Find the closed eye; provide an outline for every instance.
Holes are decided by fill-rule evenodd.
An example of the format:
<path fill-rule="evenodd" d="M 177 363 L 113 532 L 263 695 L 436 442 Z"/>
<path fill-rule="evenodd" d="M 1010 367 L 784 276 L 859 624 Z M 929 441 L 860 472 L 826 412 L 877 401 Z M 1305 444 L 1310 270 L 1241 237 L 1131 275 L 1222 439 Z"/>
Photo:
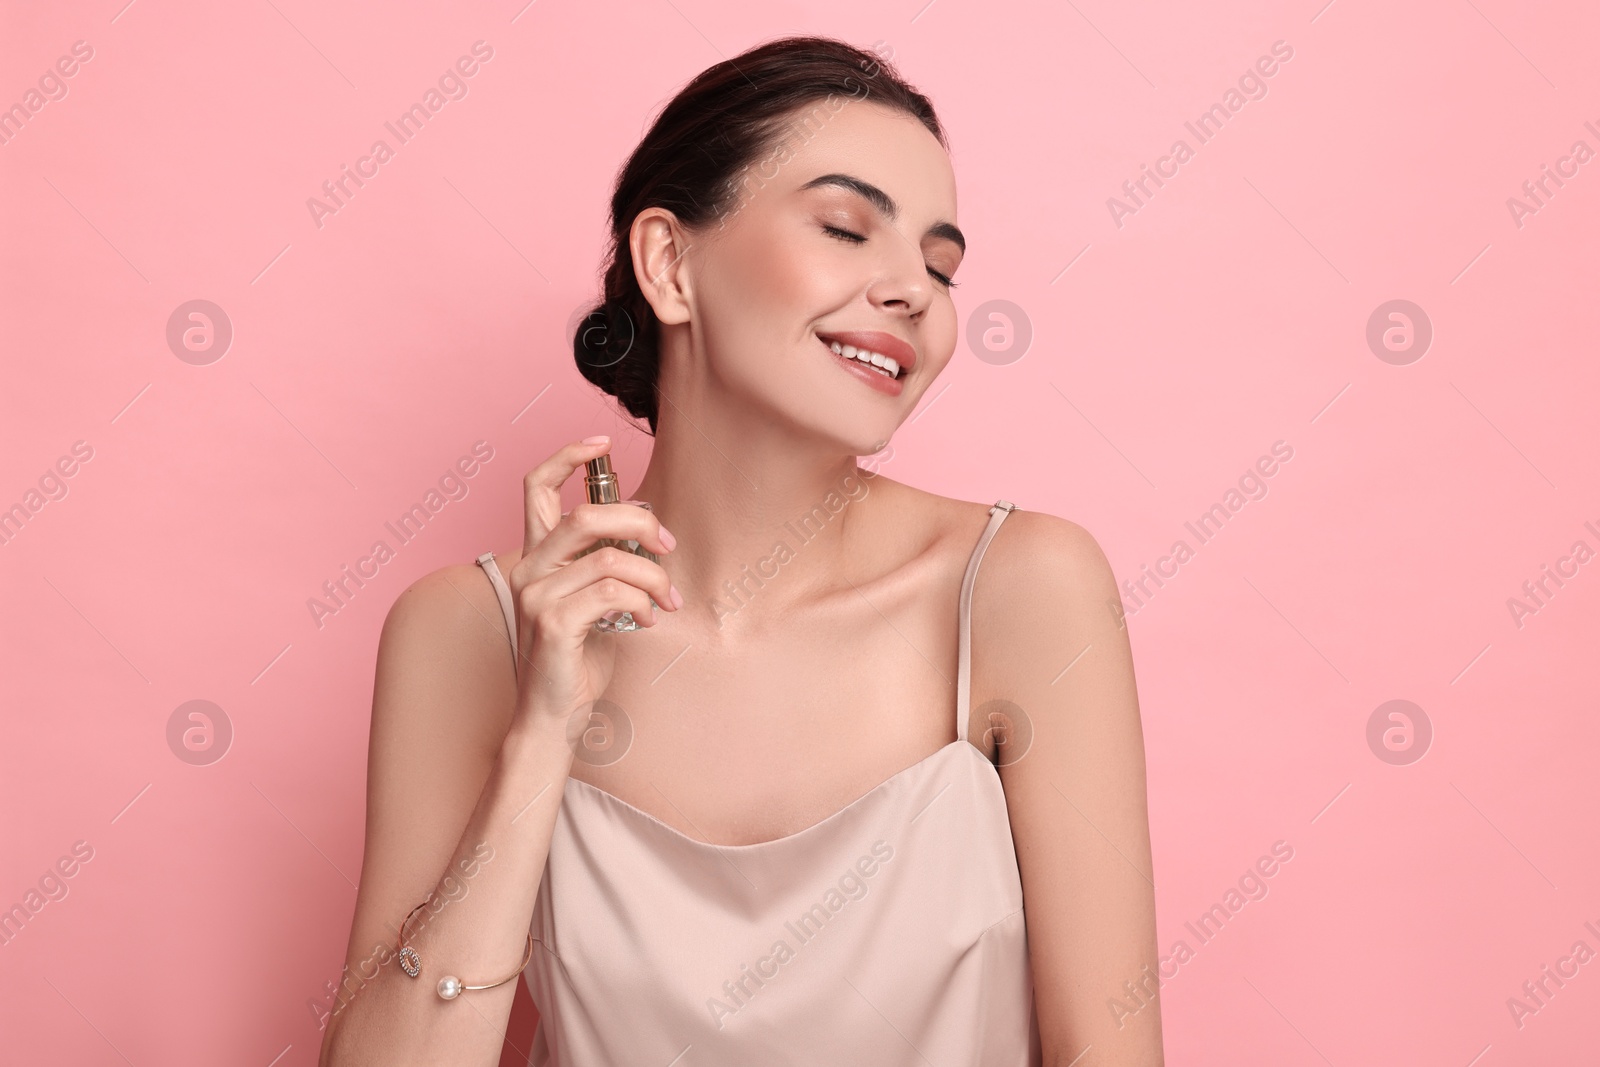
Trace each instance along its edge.
<path fill-rule="evenodd" d="M 830 235 L 842 240 L 846 240 L 856 244 L 863 243 L 868 239 L 864 236 L 831 225 L 823 224 L 822 229 Z M 947 288 L 955 288 L 958 284 L 945 275 L 929 267 L 927 272 Z"/>

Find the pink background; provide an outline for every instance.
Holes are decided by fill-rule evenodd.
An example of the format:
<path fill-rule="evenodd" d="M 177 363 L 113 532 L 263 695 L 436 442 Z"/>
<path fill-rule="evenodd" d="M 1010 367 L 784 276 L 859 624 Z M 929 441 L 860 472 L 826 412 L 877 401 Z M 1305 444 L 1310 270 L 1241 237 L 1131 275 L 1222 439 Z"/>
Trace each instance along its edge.
<path fill-rule="evenodd" d="M 880 460 L 885 474 L 947 495 L 1050 512 L 1086 525 L 1127 580 L 1186 539 L 1196 553 L 1129 618 L 1146 735 L 1162 952 L 1183 938 L 1195 952 L 1161 991 L 1169 1063 L 1492 1065 L 1570 1062 L 1593 1053 L 1600 961 L 1590 962 L 1519 1028 L 1506 1001 L 1600 926 L 1595 691 L 1600 562 L 1589 562 L 1519 627 L 1506 602 L 1580 540 L 1600 551 L 1595 354 L 1600 160 L 1591 160 L 1519 227 L 1506 202 L 1580 140 L 1600 151 L 1600 18 L 1591 4 L 1460 3 L 970 4 L 486 3 L 110 3 L 6 6 L 0 42 L 0 105 L 19 101 L 81 39 L 94 54 L 1 150 L 5 383 L 0 419 L 0 508 L 19 503 L 79 440 L 93 455 L 0 551 L 5 743 L 0 746 L 0 909 L 18 903 L 78 840 L 94 855 L 0 952 L 1 1039 L 16 1062 L 313 1065 L 322 1035 L 309 1004 L 340 971 L 361 861 L 366 747 L 375 643 L 389 604 L 417 576 L 518 544 L 520 476 L 561 442 L 598 431 L 620 435 L 618 467 L 638 478 L 650 444 L 574 371 L 565 324 L 594 288 L 610 180 L 658 107 L 702 68 L 777 35 L 811 30 L 879 49 L 933 99 L 950 131 L 969 252 L 956 300 L 964 321 L 989 300 L 1010 301 L 1034 332 L 1025 355 L 960 348 L 944 379 Z M 320 229 L 305 205 L 479 39 L 495 50 L 467 87 Z M 494 457 L 341 611 L 316 625 L 306 603 L 359 556 L 480 439 Z M 234 332 L 223 358 L 193 366 L 167 346 L 168 317 L 195 298 L 220 305 Z M 1435 334 L 1422 358 L 1396 366 L 1367 346 L 1368 317 L 1394 298 L 1421 306 Z M 235 731 L 224 759 L 200 767 L 178 759 L 166 735 L 175 708 L 212 700 Z M 1368 718 L 1395 698 L 1419 705 L 1434 734 L 1423 759 L 1394 766 L 1368 746 Z M 1209 944 L 1186 929 L 1281 839 L 1295 855 Z M 1207 144 L 1184 129 L 1279 40 L 1294 53 Z M 1294 452 L 1208 544 L 1185 529 L 1279 440 Z M 1119 228 L 1106 203 L 1182 136 L 1195 154 Z"/>

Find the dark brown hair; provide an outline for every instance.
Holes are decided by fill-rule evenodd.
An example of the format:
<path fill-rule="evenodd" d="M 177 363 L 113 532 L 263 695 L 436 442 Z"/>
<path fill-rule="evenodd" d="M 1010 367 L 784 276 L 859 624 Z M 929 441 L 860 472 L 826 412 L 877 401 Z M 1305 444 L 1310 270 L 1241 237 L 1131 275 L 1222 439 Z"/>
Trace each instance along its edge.
<path fill-rule="evenodd" d="M 635 217 L 650 207 L 668 208 L 687 229 L 698 229 L 722 220 L 741 202 L 741 186 L 751 166 L 768 155 L 791 130 L 803 138 L 810 115 L 824 110 L 821 105 L 799 118 L 794 113 L 817 101 L 843 96 L 898 109 L 918 119 L 948 148 L 945 136 L 928 99 L 900 78 L 882 57 L 832 38 L 792 35 L 769 42 L 700 72 L 666 105 L 618 174 L 610 204 L 610 236 L 603 268 L 603 298 L 579 318 L 573 337 L 575 360 L 585 378 L 616 399 L 631 416 L 645 419 L 654 435 L 658 419 L 659 324 L 635 277 L 628 235 Z M 781 163 L 782 147 L 773 157 Z"/>

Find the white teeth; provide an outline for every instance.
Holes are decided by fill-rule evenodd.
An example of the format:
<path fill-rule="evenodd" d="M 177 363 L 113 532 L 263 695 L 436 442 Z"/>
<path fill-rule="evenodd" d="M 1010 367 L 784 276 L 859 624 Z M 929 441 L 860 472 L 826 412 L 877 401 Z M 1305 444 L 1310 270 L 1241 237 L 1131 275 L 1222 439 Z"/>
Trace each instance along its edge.
<path fill-rule="evenodd" d="M 846 358 L 858 360 L 876 367 L 892 378 L 898 378 L 900 371 L 899 364 L 893 359 L 871 351 L 857 348 L 851 345 L 841 345 L 838 341 L 827 342 L 833 352 Z"/>

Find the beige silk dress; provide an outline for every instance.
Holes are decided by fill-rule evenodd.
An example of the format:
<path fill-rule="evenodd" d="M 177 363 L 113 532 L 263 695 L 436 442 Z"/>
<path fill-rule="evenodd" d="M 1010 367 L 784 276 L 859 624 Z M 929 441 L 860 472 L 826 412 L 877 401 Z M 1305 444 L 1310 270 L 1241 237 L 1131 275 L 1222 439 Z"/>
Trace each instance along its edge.
<path fill-rule="evenodd" d="M 956 739 L 804 830 L 747 846 L 698 841 L 600 788 L 568 776 L 532 918 L 533 955 L 523 974 L 540 1015 L 528 1067 L 731 1067 L 858 1064 L 879 1067 L 1038 1067 L 1041 1057 L 1019 873 L 1001 779 L 995 766 L 965 737 L 969 702 L 971 595 L 979 560 L 1013 504 L 998 501 L 969 559 L 959 597 Z M 499 595 L 515 654 L 517 628 L 509 590 L 491 552 L 477 558 Z"/>

